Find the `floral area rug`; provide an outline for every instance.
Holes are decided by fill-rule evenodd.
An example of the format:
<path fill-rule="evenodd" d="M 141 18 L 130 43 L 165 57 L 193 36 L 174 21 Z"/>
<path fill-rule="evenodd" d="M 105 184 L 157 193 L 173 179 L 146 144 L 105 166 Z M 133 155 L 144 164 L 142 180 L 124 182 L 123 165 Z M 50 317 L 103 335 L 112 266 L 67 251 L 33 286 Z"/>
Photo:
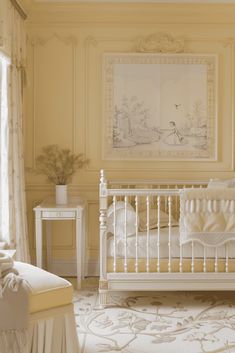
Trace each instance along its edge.
<path fill-rule="evenodd" d="M 99 309 L 97 290 L 86 290 L 80 292 L 76 292 L 74 300 L 79 341 L 82 353 L 110 352 L 139 353 L 212 353 L 222 352 L 231 353 L 235 352 L 235 292 L 229 292 L 141 292 L 121 292 L 111 293 L 109 297 L 109 306 L 104 309 Z"/>

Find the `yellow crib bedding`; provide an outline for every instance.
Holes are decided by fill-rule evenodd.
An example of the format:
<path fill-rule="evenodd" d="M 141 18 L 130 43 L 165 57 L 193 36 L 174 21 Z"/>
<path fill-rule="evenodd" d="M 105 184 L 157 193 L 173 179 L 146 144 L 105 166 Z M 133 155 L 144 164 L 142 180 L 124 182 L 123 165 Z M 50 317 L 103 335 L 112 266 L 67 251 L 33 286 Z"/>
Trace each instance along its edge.
<path fill-rule="evenodd" d="M 182 272 L 192 272 L 192 259 L 188 258 L 184 258 L 182 262 Z M 204 259 L 194 259 L 194 272 L 203 272 Z M 215 259 L 207 258 L 206 261 L 206 272 L 215 272 Z M 171 259 L 171 272 L 180 272 L 180 258 L 175 259 Z M 116 258 L 116 272 L 124 272 L 124 264 L 125 260 L 122 258 Z M 226 272 L 226 258 L 223 259 L 218 259 L 217 268 L 218 272 Z M 146 272 L 146 259 L 141 257 L 138 261 L 138 272 Z M 131 273 L 135 272 L 135 259 L 127 259 L 127 272 Z M 157 272 L 157 267 L 158 263 L 157 259 L 149 259 L 149 272 Z M 166 258 L 164 259 L 160 259 L 160 272 L 168 272 L 168 259 Z M 114 272 L 114 262 L 113 258 L 107 258 L 107 273 Z M 228 272 L 235 272 L 235 259 L 228 259 Z"/>

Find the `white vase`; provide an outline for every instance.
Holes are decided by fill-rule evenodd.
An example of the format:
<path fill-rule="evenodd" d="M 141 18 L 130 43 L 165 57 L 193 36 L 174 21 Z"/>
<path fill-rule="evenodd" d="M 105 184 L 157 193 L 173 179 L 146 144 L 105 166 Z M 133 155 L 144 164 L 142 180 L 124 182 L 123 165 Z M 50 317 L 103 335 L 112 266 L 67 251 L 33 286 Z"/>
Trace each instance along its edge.
<path fill-rule="evenodd" d="M 56 204 L 60 205 L 67 204 L 67 198 L 68 200 L 67 193 L 67 185 L 56 185 Z"/>

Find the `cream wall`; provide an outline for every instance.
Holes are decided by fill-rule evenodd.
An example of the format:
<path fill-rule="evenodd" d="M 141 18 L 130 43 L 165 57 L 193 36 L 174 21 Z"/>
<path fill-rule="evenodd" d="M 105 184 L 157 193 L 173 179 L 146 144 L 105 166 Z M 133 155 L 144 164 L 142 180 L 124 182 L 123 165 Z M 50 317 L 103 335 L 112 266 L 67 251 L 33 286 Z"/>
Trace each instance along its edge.
<path fill-rule="evenodd" d="M 234 115 L 233 111 L 234 99 L 234 65 L 235 5 L 169 5 L 149 4 L 145 5 L 123 4 L 94 4 L 64 5 L 32 4 L 28 7 L 29 17 L 27 22 L 28 40 L 28 84 L 25 94 L 25 167 L 34 167 L 35 156 L 39 153 L 42 146 L 55 143 L 68 148 L 77 153 L 82 151 L 91 162 L 84 169 L 78 171 L 69 189 L 70 195 L 83 195 L 87 200 L 87 222 L 86 261 L 87 271 L 91 274 L 97 272 L 99 242 L 98 219 L 98 192 L 99 170 L 104 167 L 109 178 L 148 179 L 207 179 L 211 177 L 234 177 Z M 162 32 L 185 37 L 187 52 L 200 53 L 217 53 L 219 59 L 218 84 L 218 162 L 192 162 L 106 161 L 102 160 L 102 129 L 104 122 L 102 111 L 102 54 L 106 52 L 133 52 L 137 37 Z M 65 223 L 53 223 L 53 269 L 63 274 L 73 273 L 75 268 L 75 251 L 74 224 Z M 45 197 L 54 193 L 53 187 L 45 182 L 45 178 L 26 172 L 26 185 L 31 253 L 34 257 L 35 252 L 33 207 Z"/>

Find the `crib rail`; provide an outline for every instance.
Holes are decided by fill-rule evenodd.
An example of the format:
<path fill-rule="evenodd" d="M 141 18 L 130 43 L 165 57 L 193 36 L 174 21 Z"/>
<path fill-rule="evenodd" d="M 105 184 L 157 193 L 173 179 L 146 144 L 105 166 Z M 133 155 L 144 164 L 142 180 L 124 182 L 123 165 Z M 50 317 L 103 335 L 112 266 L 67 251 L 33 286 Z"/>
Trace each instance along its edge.
<path fill-rule="evenodd" d="M 145 274 L 163 277 L 172 274 L 186 277 L 190 274 L 197 277 L 204 274 L 235 272 L 235 263 L 231 257 L 229 245 L 232 241 L 216 246 L 212 246 L 200 244 L 195 240 L 183 245 L 176 236 L 176 221 L 179 217 L 179 197 L 181 189 L 187 187 L 206 187 L 206 182 L 180 182 L 168 184 L 164 182 L 139 183 L 135 185 L 131 182 L 120 185 L 116 182 L 108 186 L 102 170 L 100 182 L 100 272 L 101 281 L 116 275 L 117 279 L 122 275 L 130 275 L 125 278 L 132 278 L 135 274 L 141 277 Z M 131 214 L 132 230 L 128 229 L 128 220 Z M 155 224 L 153 229 L 151 224 L 154 213 Z M 144 224 L 144 236 L 139 226 Z M 123 216 L 121 226 L 118 225 L 121 215 Z M 110 204 L 112 209 L 112 213 L 110 216 Z M 143 188 L 143 184 L 150 186 Z M 167 220 L 163 218 L 167 214 Z M 144 220 L 141 224 L 141 216 Z M 158 185 L 158 188 L 152 187 Z"/>
<path fill-rule="evenodd" d="M 162 195 L 166 196 L 179 195 L 180 189 L 134 189 L 108 189 L 107 192 L 107 196 L 147 196 L 158 196 Z"/>

